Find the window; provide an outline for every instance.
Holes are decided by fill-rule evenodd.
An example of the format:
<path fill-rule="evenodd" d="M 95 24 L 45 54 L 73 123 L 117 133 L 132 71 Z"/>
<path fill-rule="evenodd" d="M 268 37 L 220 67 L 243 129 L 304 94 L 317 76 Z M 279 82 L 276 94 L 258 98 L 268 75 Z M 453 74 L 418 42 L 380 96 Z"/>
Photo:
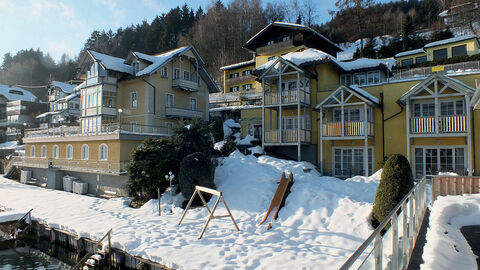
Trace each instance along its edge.
<path fill-rule="evenodd" d="M 447 59 L 448 55 L 447 54 L 447 50 L 445 47 L 444 49 L 440 49 L 436 50 L 433 51 L 433 60 Z"/>
<path fill-rule="evenodd" d="M 138 61 L 134 61 L 132 64 L 132 70 L 133 74 L 134 74 L 138 73 L 139 69 L 139 63 Z"/>
<path fill-rule="evenodd" d="M 272 45 L 276 42 L 273 40 L 271 40 L 267 42 L 267 45 Z"/>
<path fill-rule="evenodd" d="M 364 166 L 364 148 L 334 148 L 334 154 L 333 161 L 334 165 L 333 170 L 335 176 L 339 176 L 348 177 L 356 175 L 365 175 Z M 369 147 L 367 161 L 368 159 L 368 171 L 370 174 L 373 173 L 373 149 Z"/>
<path fill-rule="evenodd" d="M 353 76 L 353 84 L 358 85 L 364 85 L 366 82 L 366 75 L 363 71 L 362 73 L 355 73 Z"/>
<path fill-rule="evenodd" d="M 41 156 L 42 158 L 46 158 L 47 154 L 47 148 L 44 144 L 41 148 Z"/>
<path fill-rule="evenodd" d="M 458 100 L 456 101 L 452 101 L 440 102 L 440 115 L 443 116 L 463 115 L 464 115 L 464 111 L 463 100 Z"/>
<path fill-rule="evenodd" d="M 190 72 L 188 71 L 184 71 L 183 74 L 183 79 L 186 80 L 190 80 Z"/>
<path fill-rule="evenodd" d="M 431 117 L 435 116 L 435 104 L 433 103 L 416 103 L 415 102 L 413 111 L 414 117 Z"/>
<path fill-rule="evenodd" d="M 352 84 L 352 75 L 350 74 L 345 74 L 340 76 L 340 84 L 343 85 L 348 86 Z"/>
<path fill-rule="evenodd" d="M 58 159 L 59 157 L 59 147 L 58 145 L 54 145 L 53 148 L 53 158 Z"/>
<path fill-rule="evenodd" d="M 452 47 L 452 57 L 461 56 L 467 55 L 466 45 L 459 45 L 461 46 L 456 46 Z"/>
<path fill-rule="evenodd" d="M 137 93 L 135 92 L 131 92 L 131 108 L 137 108 Z"/>
<path fill-rule="evenodd" d="M 165 65 L 161 70 L 161 76 L 166 78 L 167 76 L 168 78 L 168 69 Z"/>
<path fill-rule="evenodd" d="M 427 61 L 427 57 L 425 56 L 420 56 L 418 57 L 417 58 L 416 56 L 415 61 L 417 64 L 426 62 Z"/>
<path fill-rule="evenodd" d="M 81 151 L 81 159 L 84 160 L 88 160 L 89 158 L 89 146 L 85 144 L 85 145 L 82 146 Z"/>
<path fill-rule="evenodd" d="M 108 146 L 104 144 L 101 144 L 99 148 L 99 160 L 108 160 Z"/>
<path fill-rule="evenodd" d="M 407 59 L 403 59 L 401 62 L 402 67 L 404 67 L 409 66 L 413 64 L 413 58 L 409 58 Z"/>
<path fill-rule="evenodd" d="M 239 73 L 232 73 L 231 75 L 230 73 L 230 78 L 237 78 L 239 75 Z"/>
<path fill-rule="evenodd" d="M 167 134 L 171 134 L 173 129 L 173 123 L 169 122 L 167 122 L 166 125 L 167 130 Z"/>
<path fill-rule="evenodd" d="M 98 70 L 96 62 L 93 62 L 90 66 L 88 70 L 87 71 L 87 78 L 94 77 L 98 75 Z"/>
<path fill-rule="evenodd" d="M 171 94 L 166 94 L 166 107 L 170 108 L 173 107 L 174 107 L 174 96 Z"/>
<path fill-rule="evenodd" d="M 73 146 L 69 144 L 68 146 L 67 144 L 66 151 L 66 158 L 69 159 L 73 159 Z"/>
<path fill-rule="evenodd" d="M 465 147 L 421 147 L 419 148 L 415 148 L 415 176 L 418 180 L 425 175 L 430 174 L 436 174 L 439 172 L 457 172 L 462 174 L 465 173 L 466 169 Z"/>
<path fill-rule="evenodd" d="M 180 77 L 180 69 L 176 68 L 174 70 L 174 78 L 172 79 L 179 79 Z"/>
<path fill-rule="evenodd" d="M 282 41 L 286 41 L 290 40 L 290 36 L 284 36 L 282 39 Z"/>
<path fill-rule="evenodd" d="M 367 73 L 367 82 L 368 84 L 372 84 L 379 83 L 380 81 L 380 71 L 371 71 Z"/>
<path fill-rule="evenodd" d="M 36 150 L 34 144 L 32 147 L 31 145 L 30 152 L 30 157 L 35 157 L 35 154 Z"/>
<path fill-rule="evenodd" d="M 239 88 L 238 86 L 235 86 L 230 88 L 230 92 L 236 92 L 240 89 Z"/>
<path fill-rule="evenodd" d="M 268 56 L 268 61 L 274 60 L 276 57 L 274 56 L 270 56 L 269 58 Z"/>
<path fill-rule="evenodd" d="M 242 71 L 242 76 L 247 76 L 251 74 L 251 70 L 244 70 L 246 71 Z"/>
<path fill-rule="evenodd" d="M 243 85 L 242 88 L 244 90 L 250 90 L 252 88 L 252 84 L 245 84 L 247 85 Z"/>
<path fill-rule="evenodd" d="M 197 110 L 197 99 L 193 98 L 190 98 L 190 110 L 195 111 Z"/>
<path fill-rule="evenodd" d="M 129 123 L 131 124 L 131 132 L 136 132 L 137 130 L 136 126 L 137 128 L 137 124 L 138 123 L 134 122 Z"/>
<path fill-rule="evenodd" d="M 110 98 L 109 97 L 107 106 L 111 108 L 113 107 L 113 100 L 114 99 Z"/>

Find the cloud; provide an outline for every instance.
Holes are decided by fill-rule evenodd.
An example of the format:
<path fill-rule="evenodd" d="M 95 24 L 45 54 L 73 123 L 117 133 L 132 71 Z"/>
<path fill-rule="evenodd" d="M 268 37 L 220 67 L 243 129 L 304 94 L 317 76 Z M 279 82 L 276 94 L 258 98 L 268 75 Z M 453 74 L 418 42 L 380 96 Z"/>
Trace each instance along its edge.
<path fill-rule="evenodd" d="M 159 12 L 164 12 L 166 11 L 168 7 L 164 5 L 158 1 L 152 0 L 142 0 L 143 4 L 145 7 L 153 9 L 156 12 L 161 13 Z"/>

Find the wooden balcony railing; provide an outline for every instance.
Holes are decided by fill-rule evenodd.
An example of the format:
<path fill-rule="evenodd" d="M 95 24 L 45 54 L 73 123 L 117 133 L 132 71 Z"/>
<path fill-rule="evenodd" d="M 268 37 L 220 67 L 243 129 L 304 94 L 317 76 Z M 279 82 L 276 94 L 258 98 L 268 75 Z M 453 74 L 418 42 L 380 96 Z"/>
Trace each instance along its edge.
<path fill-rule="evenodd" d="M 166 107 L 166 116 L 169 117 L 177 117 L 196 118 L 200 118 L 203 116 L 203 112 L 201 111 L 187 109 L 172 107 Z"/>
<path fill-rule="evenodd" d="M 307 92 L 302 90 L 287 90 L 281 92 L 282 104 L 288 104 L 297 103 L 299 100 L 300 97 L 300 102 L 305 104 L 310 105 L 310 93 Z M 280 96 L 279 92 L 265 92 L 265 97 L 264 104 L 267 105 L 276 105 L 280 104 Z"/>
<path fill-rule="evenodd" d="M 344 130 L 343 136 L 365 136 L 365 121 L 347 121 L 343 126 L 344 127 L 343 132 Z M 328 122 L 323 124 L 322 136 L 327 137 L 341 137 L 342 135 L 342 122 Z M 374 122 L 367 122 L 367 136 L 374 136 Z"/>
<path fill-rule="evenodd" d="M 248 82 L 254 82 L 256 77 L 250 74 L 251 75 L 246 75 L 233 78 L 230 78 L 226 79 L 226 83 L 227 85 L 231 85 L 242 84 Z"/>
<path fill-rule="evenodd" d="M 296 129 L 284 129 L 280 130 L 276 129 L 274 130 L 265 130 L 265 143 L 294 143 L 298 142 L 298 130 Z M 300 141 L 303 142 L 307 143 L 311 141 L 311 131 L 302 129 L 300 131 Z M 282 141 L 280 141 L 280 132 L 282 135 Z"/>
<path fill-rule="evenodd" d="M 260 47 L 256 49 L 256 53 L 259 55 L 263 55 L 268 54 L 282 50 L 288 49 L 289 48 L 294 47 L 293 40 L 294 39 L 289 39 L 289 40 L 278 42 L 273 44 Z"/>
<path fill-rule="evenodd" d="M 454 115 L 452 116 L 438 116 L 438 133 L 446 133 L 467 132 L 466 115 Z M 414 117 L 410 119 L 410 132 L 413 134 L 427 134 L 436 133 L 436 127 L 437 123 L 436 119 L 433 115 L 432 117 Z"/>

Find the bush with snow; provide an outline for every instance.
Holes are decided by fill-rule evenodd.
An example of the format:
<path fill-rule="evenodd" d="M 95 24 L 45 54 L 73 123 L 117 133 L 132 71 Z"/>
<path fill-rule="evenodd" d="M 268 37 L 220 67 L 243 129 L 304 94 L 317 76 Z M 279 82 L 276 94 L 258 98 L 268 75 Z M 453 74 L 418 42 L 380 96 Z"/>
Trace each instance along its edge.
<path fill-rule="evenodd" d="M 383 168 L 379 185 L 375 195 L 375 199 L 373 207 L 373 218 L 376 219 L 372 222 L 378 221 L 379 224 L 401 200 L 409 191 L 413 186 L 413 178 L 410 164 L 404 156 L 399 154 L 395 154 L 390 156 Z"/>

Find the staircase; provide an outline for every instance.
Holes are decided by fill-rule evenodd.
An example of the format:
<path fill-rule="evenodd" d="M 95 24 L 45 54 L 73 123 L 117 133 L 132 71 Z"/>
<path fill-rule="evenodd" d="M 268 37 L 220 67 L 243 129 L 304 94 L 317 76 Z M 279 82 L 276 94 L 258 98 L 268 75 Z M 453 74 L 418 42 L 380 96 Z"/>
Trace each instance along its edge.
<path fill-rule="evenodd" d="M 23 161 L 23 157 L 21 156 L 13 156 L 4 167 L 4 176 L 8 178 L 9 177 L 11 177 L 17 165 Z"/>

